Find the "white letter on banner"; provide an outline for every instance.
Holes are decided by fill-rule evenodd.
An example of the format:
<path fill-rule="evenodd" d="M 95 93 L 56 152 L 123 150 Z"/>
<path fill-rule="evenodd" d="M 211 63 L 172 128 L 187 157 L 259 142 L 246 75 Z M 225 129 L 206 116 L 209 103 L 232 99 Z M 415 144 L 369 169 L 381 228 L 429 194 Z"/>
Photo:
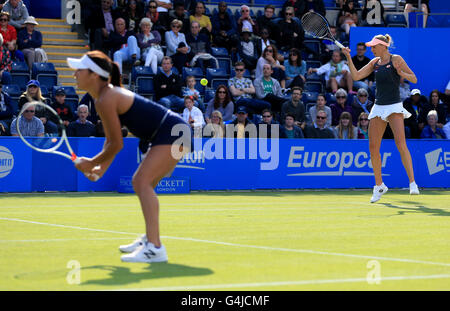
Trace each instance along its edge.
<path fill-rule="evenodd" d="M 288 167 L 301 167 L 301 163 L 299 162 L 294 163 L 295 158 L 296 159 L 300 160 L 302 157 L 302 155 L 300 154 L 296 154 L 296 151 L 303 151 L 305 147 L 301 146 L 292 146 L 290 152 L 288 163 Z"/>
<path fill-rule="evenodd" d="M 342 155 L 340 163 L 339 171 L 340 175 L 342 175 L 343 169 L 351 167 L 351 166 L 353 162 L 353 153 L 351 152 L 343 152 Z"/>
<path fill-rule="evenodd" d="M 359 159 L 360 157 L 364 157 L 365 160 L 366 158 L 367 160 L 368 156 L 366 152 L 358 152 L 355 157 L 355 167 L 359 168 L 363 168 L 367 163 L 368 162 L 364 161 L 361 163 L 360 164 Z"/>
<path fill-rule="evenodd" d="M 391 156 L 391 153 L 383 153 L 382 167 L 384 167 L 382 168 L 386 167 L 387 163 L 387 158 Z"/>

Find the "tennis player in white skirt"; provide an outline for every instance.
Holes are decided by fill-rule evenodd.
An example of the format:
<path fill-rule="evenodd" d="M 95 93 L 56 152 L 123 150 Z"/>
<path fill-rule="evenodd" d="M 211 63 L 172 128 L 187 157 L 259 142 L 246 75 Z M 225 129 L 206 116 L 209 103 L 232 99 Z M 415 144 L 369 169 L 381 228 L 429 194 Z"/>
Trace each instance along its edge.
<path fill-rule="evenodd" d="M 380 149 L 382 138 L 388 122 L 393 132 L 396 145 L 400 153 L 402 162 L 408 176 L 410 184 L 409 186 L 410 194 L 415 195 L 419 194 L 419 190 L 414 178 L 414 174 L 411 156 L 406 143 L 404 127 L 404 118 L 408 118 L 412 115 L 404 108 L 400 97 L 399 86 L 401 77 L 413 83 L 417 83 L 417 77 L 400 55 L 395 55 L 390 53 L 389 48 L 393 43 L 391 36 L 387 34 L 385 35 L 377 35 L 370 41 L 365 44 L 370 48 L 375 57 L 365 66 L 358 71 L 353 64 L 349 47 L 342 50 L 347 59 L 353 80 L 356 81 L 363 79 L 368 76 L 373 72 L 375 73 L 376 89 L 376 101 L 369 115 L 369 146 L 376 185 L 374 187 L 371 202 L 376 202 L 388 191 L 388 187 L 383 183 L 381 169 L 381 160 Z"/>

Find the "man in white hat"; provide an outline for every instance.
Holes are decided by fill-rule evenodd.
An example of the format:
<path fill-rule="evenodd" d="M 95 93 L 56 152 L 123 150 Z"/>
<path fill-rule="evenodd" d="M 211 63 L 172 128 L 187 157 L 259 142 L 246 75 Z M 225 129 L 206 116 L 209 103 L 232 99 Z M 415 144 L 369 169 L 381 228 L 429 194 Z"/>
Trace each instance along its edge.
<path fill-rule="evenodd" d="M 27 63 L 30 70 L 33 62 L 43 62 L 45 58 L 44 52 L 41 48 L 42 44 L 42 35 L 40 31 L 34 29 L 38 24 L 33 16 L 29 16 L 24 22 L 25 28 L 20 31 L 19 30 L 17 42 L 19 49 L 23 52 L 25 60 Z"/>

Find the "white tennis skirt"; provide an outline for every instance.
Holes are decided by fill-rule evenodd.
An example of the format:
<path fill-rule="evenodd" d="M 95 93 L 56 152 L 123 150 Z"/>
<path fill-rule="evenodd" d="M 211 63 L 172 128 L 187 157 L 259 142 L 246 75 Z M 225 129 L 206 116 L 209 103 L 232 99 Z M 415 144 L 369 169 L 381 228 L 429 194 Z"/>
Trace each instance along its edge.
<path fill-rule="evenodd" d="M 409 118 L 411 115 L 403 106 L 403 102 L 399 102 L 401 103 L 397 103 L 388 105 L 380 105 L 374 104 L 368 117 L 369 120 L 378 117 L 387 122 L 388 122 L 388 118 L 390 114 L 397 113 L 402 113 L 405 119 Z"/>

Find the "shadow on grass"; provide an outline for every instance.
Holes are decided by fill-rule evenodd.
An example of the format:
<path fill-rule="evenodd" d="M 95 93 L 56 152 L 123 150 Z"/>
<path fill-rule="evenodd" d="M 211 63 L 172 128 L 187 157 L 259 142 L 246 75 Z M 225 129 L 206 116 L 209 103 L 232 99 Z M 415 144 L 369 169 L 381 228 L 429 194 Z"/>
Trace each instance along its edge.
<path fill-rule="evenodd" d="M 450 216 L 450 212 L 448 211 L 436 208 L 429 208 L 425 206 L 421 205 L 417 205 L 414 207 L 407 207 L 399 206 L 389 203 L 380 203 L 383 205 L 389 208 L 397 209 L 398 215 L 403 215 L 406 213 L 422 213 L 429 214 L 432 216 Z M 412 204 L 416 204 L 416 202 L 411 202 L 406 201 L 401 203 Z"/>
<path fill-rule="evenodd" d="M 213 270 L 206 268 L 192 267 L 184 265 L 167 263 L 153 263 L 148 266 L 147 271 L 143 272 L 134 273 L 130 271 L 130 268 L 126 267 L 107 265 L 99 265 L 82 268 L 82 270 L 98 270 L 109 271 L 109 277 L 104 279 L 90 280 L 82 283 L 81 285 L 102 285 L 109 286 L 124 285 L 134 283 L 138 283 L 144 280 L 179 277 L 201 276 L 213 274 Z"/>

